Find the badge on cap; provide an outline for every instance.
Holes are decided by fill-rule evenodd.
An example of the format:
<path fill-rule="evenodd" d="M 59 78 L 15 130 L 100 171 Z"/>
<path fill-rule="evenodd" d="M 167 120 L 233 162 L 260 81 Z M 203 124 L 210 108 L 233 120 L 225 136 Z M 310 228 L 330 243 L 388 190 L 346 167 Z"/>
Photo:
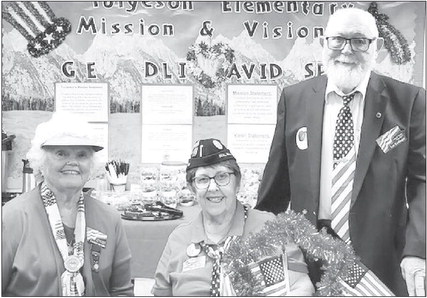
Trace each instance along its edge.
<path fill-rule="evenodd" d="M 224 148 L 222 144 L 218 141 L 217 140 L 213 140 L 213 143 L 215 146 L 216 147 L 220 150 L 222 150 Z"/>
<path fill-rule="evenodd" d="M 188 256 L 191 257 L 196 257 L 200 254 L 201 250 L 201 248 L 200 244 L 196 243 L 193 243 L 188 246 L 186 251 Z"/>
<path fill-rule="evenodd" d="M 296 141 L 297 147 L 301 150 L 305 150 L 309 147 L 308 146 L 307 127 L 302 127 L 297 131 L 296 136 Z"/>

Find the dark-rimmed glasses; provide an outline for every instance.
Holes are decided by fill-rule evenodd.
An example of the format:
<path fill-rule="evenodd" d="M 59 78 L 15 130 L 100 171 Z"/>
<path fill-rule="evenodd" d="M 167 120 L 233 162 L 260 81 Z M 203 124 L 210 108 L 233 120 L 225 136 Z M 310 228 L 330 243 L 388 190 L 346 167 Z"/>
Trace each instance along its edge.
<path fill-rule="evenodd" d="M 350 39 L 338 36 L 333 36 L 331 37 L 326 37 L 327 43 L 328 48 L 332 50 L 343 50 L 347 43 L 351 44 L 350 45 L 352 50 L 356 52 L 366 52 L 369 48 L 370 44 L 376 39 L 360 38 L 350 38 Z"/>
<path fill-rule="evenodd" d="M 220 172 L 215 175 L 215 176 L 211 177 L 206 175 L 203 175 L 196 177 L 193 178 L 194 183 L 196 188 L 202 190 L 207 189 L 209 186 L 212 179 L 213 179 L 218 186 L 225 186 L 229 184 L 230 180 L 230 175 L 235 174 L 232 172 Z"/>

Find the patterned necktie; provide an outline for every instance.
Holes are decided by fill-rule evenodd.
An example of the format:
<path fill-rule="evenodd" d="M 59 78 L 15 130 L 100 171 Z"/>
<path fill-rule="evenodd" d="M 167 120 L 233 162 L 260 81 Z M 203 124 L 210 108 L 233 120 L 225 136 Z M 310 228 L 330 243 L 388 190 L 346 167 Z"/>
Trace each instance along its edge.
<path fill-rule="evenodd" d="M 213 264 L 211 284 L 210 296 L 220 296 L 221 278 L 221 260 L 224 253 L 230 246 L 232 242 L 240 238 L 239 236 L 228 236 L 225 240 L 222 245 L 214 244 L 207 244 L 204 242 L 200 243 L 201 247 L 205 250 L 206 255 L 213 260 Z M 244 206 L 244 223 L 248 217 L 248 213 L 249 207 Z"/>
<path fill-rule="evenodd" d="M 211 258 L 213 259 L 213 266 L 211 284 L 210 296 L 220 296 L 220 264 L 223 251 L 222 247 L 218 245 L 213 245 L 203 244 L 204 250 L 205 248 L 205 253 Z"/>
<path fill-rule="evenodd" d="M 354 127 L 351 110 L 349 104 L 354 97 L 354 93 L 348 96 L 343 96 L 343 106 L 339 112 L 336 125 L 333 147 L 333 158 L 331 210 L 331 226 L 340 237 L 347 243 L 350 241 L 348 217 L 350 208 L 351 198 L 356 162 L 356 155 L 354 143 Z"/>

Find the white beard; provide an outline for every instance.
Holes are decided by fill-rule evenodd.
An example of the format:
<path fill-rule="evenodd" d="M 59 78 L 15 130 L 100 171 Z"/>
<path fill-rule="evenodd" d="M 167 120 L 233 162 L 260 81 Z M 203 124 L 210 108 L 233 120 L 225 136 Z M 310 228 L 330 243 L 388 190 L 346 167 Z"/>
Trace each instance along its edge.
<path fill-rule="evenodd" d="M 325 72 L 327 73 L 328 80 L 338 87 L 341 91 L 347 90 L 348 92 L 352 90 L 358 86 L 369 72 L 373 69 L 373 64 L 375 60 L 370 60 L 364 65 L 360 64 L 355 67 L 350 67 L 340 64 L 335 64 L 333 59 L 328 59 L 324 57 Z"/>

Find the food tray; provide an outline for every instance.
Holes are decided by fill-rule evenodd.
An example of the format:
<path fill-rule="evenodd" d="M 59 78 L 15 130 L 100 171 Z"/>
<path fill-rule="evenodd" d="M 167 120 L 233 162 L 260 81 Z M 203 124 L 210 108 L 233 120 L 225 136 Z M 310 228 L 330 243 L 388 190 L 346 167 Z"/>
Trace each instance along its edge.
<path fill-rule="evenodd" d="M 122 212 L 121 217 L 126 220 L 143 221 L 156 221 L 171 220 L 180 218 L 183 216 L 183 212 L 181 210 L 169 207 L 158 201 L 152 204 L 135 204 L 128 208 L 127 208 Z"/>
<path fill-rule="evenodd" d="M 127 220 L 142 221 L 158 221 L 171 220 L 178 219 L 182 217 L 182 215 L 163 216 L 156 216 L 150 217 L 152 216 L 140 217 L 135 217 L 124 215 L 126 214 L 121 214 L 121 216 L 122 218 Z"/>

